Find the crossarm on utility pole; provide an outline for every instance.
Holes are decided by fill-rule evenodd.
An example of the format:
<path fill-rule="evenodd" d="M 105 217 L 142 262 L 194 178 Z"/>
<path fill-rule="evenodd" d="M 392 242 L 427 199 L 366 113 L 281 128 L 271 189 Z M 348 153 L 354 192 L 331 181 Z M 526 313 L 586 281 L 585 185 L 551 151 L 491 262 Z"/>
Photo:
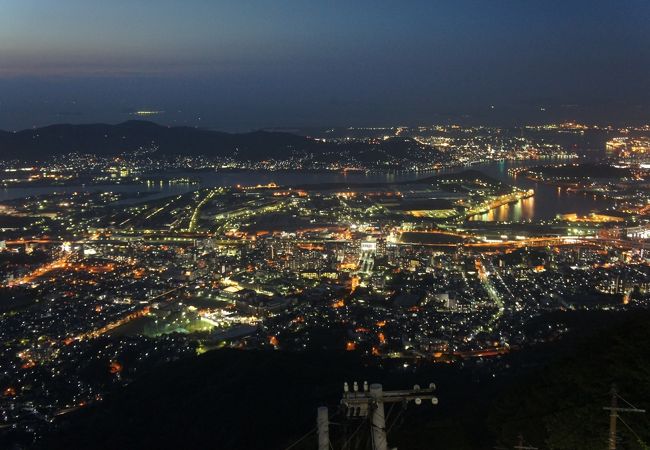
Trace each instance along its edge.
<path fill-rule="evenodd" d="M 364 382 L 362 386 L 362 391 L 359 391 L 359 384 L 355 381 L 351 392 L 349 383 L 345 383 L 343 397 L 340 403 L 346 408 L 348 417 L 366 417 L 371 414 L 371 433 L 373 450 L 388 450 L 384 409 L 384 403 L 401 403 L 405 406 L 410 402 L 420 405 L 423 400 L 430 400 L 434 406 L 438 404 L 438 399 L 433 394 L 436 386 L 432 383 L 427 388 L 423 389 L 416 385 L 410 390 L 384 391 L 381 384 L 371 384 L 368 390 L 368 383 Z"/>
<path fill-rule="evenodd" d="M 624 412 L 641 413 L 645 413 L 646 411 L 645 409 L 631 408 L 622 408 L 618 407 L 614 408 L 612 407 L 603 407 L 603 410 L 607 410 L 609 411 L 614 410 L 618 412 Z"/>

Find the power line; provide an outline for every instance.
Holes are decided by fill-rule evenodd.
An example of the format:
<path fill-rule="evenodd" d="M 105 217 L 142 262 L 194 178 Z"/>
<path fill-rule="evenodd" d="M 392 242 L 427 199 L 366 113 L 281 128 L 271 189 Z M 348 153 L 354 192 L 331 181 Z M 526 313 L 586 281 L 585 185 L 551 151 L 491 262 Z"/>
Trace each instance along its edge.
<path fill-rule="evenodd" d="M 350 444 L 352 440 L 365 423 L 367 419 L 365 419 L 359 423 L 359 425 L 346 441 L 344 443 L 342 447 L 343 450 Z"/>
<path fill-rule="evenodd" d="M 624 402 L 628 405 L 633 409 L 635 409 L 641 411 L 640 409 L 635 406 L 625 399 L 617 392 L 616 394 L 618 398 Z"/>
<path fill-rule="evenodd" d="M 397 415 L 391 424 L 388 428 L 386 432 L 388 434 L 390 433 L 393 428 L 398 422 L 401 418 L 405 410 L 405 408 L 402 408 L 397 414 Z"/>
<path fill-rule="evenodd" d="M 316 431 L 316 428 L 314 428 L 308 432 L 296 441 L 287 447 L 286 446 L 285 450 L 289 450 L 297 445 L 303 441 L 313 433 Z"/>
<path fill-rule="evenodd" d="M 618 394 L 616 385 L 614 383 L 611 388 L 611 405 L 608 407 L 603 407 L 604 410 L 610 411 L 610 422 L 608 442 L 608 450 L 616 450 L 617 444 L 616 431 L 617 421 L 621 419 L 619 413 L 622 412 L 641 413 L 645 413 L 645 410 L 634 407 L 630 402 L 621 398 Z M 620 398 L 632 407 L 630 408 L 622 408 L 618 406 L 618 399 Z"/>
<path fill-rule="evenodd" d="M 618 417 L 618 421 L 619 419 L 626 427 L 635 437 L 640 445 L 646 450 L 650 449 L 650 448 L 641 438 L 621 417 Z"/>

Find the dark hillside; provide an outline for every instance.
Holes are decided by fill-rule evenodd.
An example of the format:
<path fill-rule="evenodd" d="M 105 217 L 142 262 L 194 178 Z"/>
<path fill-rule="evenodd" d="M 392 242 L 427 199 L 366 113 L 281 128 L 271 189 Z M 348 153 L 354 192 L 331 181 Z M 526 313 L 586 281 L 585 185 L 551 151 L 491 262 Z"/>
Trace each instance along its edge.
<path fill-rule="evenodd" d="M 601 408 L 609 403 L 609 385 L 616 381 L 622 396 L 640 408 L 650 408 L 650 330 L 647 326 L 650 314 L 637 312 L 633 315 L 606 313 L 563 313 L 561 317 L 574 332 L 562 340 L 514 353 L 500 360 L 467 362 L 464 367 L 426 364 L 405 369 L 400 362 L 388 362 L 392 367 L 373 367 L 353 353 L 295 353 L 225 350 L 210 352 L 200 357 L 174 363 L 141 378 L 103 403 L 69 416 L 61 422 L 58 433 L 47 440 L 43 449 L 135 449 L 148 448 L 283 449 L 314 427 L 316 407 L 327 404 L 333 417 L 332 436 L 336 449 L 359 424 L 346 422 L 337 412 L 343 381 L 365 380 L 383 383 L 386 389 L 399 389 L 435 381 L 438 386 L 439 407 L 411 405 L 402 415 L 396 407 L 389 417 L 390 445 L 410 449 L 475 449 L 512 448 L 521 432 L 529 444 L 541 448 L 564 449 L 585 449 L 604 448 L 607 431 L 607 412 Z M 649 419 L 642 415 L 623 418 L 645 442 L 650 442 Z M 639 439 L 620 424 L 621 449 L 642 449 Z M 315 448 L 314 437 L 293 448 L 300 449 Z"/>

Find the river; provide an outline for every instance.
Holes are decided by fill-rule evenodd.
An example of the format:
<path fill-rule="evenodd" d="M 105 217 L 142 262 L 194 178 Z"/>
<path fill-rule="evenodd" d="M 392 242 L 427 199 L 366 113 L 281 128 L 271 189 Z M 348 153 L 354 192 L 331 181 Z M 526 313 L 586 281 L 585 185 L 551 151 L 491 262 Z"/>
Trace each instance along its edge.
<path fill-rule="evenodd" d="M 505 205 L 473 218 L 474 220 L 503 221 L 522 221 L 551 219 L 561 213 L 573 212 L 584 214 L 610 206 L 611 202 L 588 195 L 568 193 L 553 186 L 539 183 L 521 177 L 513 178 L 508 173 L 508 169 L 515 167 L 524 167 L 545 163 L 539 160 L 528 161 L 506 161 L 475 165 L 465 168 L 457 168 L 434 172 L 416 172 L 412 171 L 377 173 L 288 171 L 243 171 L 172 173 L 172 177 L 185 177 L 199 180 L 199 185 L 186 184 L 120 185 L 89 185 L 83 186 L 8 188 L 0 189 L 0 202 L 4 201 L 57 192 L 94 191 L 110 191 L 118 193 L 138 193 L 149 194 L 143 199 L 153 199 L 185 193 L 200 188 L 223 186 L 263 184 L 274 182 L 280 185 L 344 182 L 354 183 L 373 182 L 392 182 L 412 180 L 430 176 L 440 173 L 453 173 L 469 168 L 480 171 L 506 183 L 527 189 L 535 189 L 535 196 L 510 205 Z M 142 201 L 143 198 L 133 198 L 121 201 L 122 204 Z"/>
<path fill-rule="evenodd" d="M 587 214 L 593 211 L 605 209 L 613 204 L 613 201 L 596 197 L 592 195 L 571 193 L 552 185 L 536 182 L 523 177 L 513 177 L 508 174 L 508 168 L 527 167 L 543 164 L 539 161 L 519 161 L 509 162 L 503 161 L 474 168 L 506 183 L 525 189 L 532 189 L 536 192 L 534 196 L 516 203 L 505 205 L 478 216 L 473 217 L 472 220 L 499 221 L 521 221 L 554 219 L 557 214 L 570 213 Z"/>

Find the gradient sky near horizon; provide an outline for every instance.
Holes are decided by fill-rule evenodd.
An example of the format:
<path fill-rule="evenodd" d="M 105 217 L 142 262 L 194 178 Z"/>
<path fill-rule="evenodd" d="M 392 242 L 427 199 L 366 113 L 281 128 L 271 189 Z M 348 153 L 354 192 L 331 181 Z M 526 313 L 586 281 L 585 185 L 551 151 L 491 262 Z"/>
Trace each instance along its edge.
<path fill-rule="evenodd" d="M 54 123 L 117 122 L 134 118 L 131 113 L 138 110 L 164 111 L 150 118 L 161 123 L 195 125 L 231 131 L 267 127 L 417 124 L 457 121 L 496 123 L 542 122 L 563 119 L 621 122 L 627 120 L 650 122 L 650 0 L 293 0 L 0 0 L 0 129 L 17 129 Z"/>

